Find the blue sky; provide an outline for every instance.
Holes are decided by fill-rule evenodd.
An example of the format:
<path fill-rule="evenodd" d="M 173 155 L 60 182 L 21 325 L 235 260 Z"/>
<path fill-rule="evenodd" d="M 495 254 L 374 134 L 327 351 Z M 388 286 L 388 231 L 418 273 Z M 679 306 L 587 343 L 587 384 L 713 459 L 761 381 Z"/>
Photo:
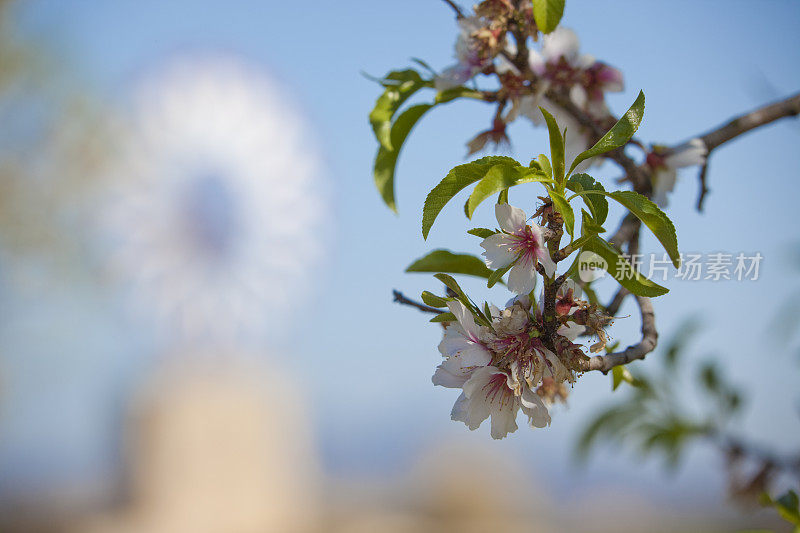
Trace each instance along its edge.
<path fill-rule="evenodd" d="M 431 387 L 430 377 L 439 357 L 436 347 L 441 332 L 417 312 L 391 303 L 392 287 L 411 295 L 438 287 L 429 276 L 403 274 L 405 266 L 434 247 L 478 253 L 477 240 L 463 233 L 469 227 L 458 209 L 447 209 L 426 243 L 418 230 L 424 194 L 453 166 L 463 160 L 466 140 L 489 125 L 491 109 L 477 102 L 455 103 L 432 111 L 416 129 L 404 149 L 398 170 L 398 217 L 383 207 L 372 184 L 371 167 L 375 146 L 366 118 L 379 89 L 360 74 L 380 75 L 419 56 L 440 69 L 451 63 L 456 25 L 444 3 L 419 0 L 395 2 L 126 1 L 31 0 L 18 13 L 26 34 L 42 41 L 73 80 L 104 100 L 124 106 L 131 86 L 147 71 L 173 55 L 220 51 L 240 56 L 270 72 L 301 107 L 326 160 L 333 204 L 334 245 L 317 281 L 317 296 L 301 326 L 287 334 L 274 349 L 292 353 L 291 369 L 307 377 L 319 441 L 328 468 L 335 472 L 398 472 L 423 450 L 448 439 L 488 442 L 488 430 L 471 433 L 448 419 L 455 392 Z M 759 282 L 670 282 L 671 294 L 655 302 L 659 326 L 667 333 L 687 314 L 698 314 L 708 326 L 693 352 L 696 357 L 717 353 L 726 363 L 726 374 L 755 393 L 741 430 L 771 442 L 798 442 L 797 360 L 775 348 L 766 334 L 775 303 L 797 283 L 785 261 L 787 245 L 798 240 L 795 185 L 800 167 L 800 123 L 785 121 L 731 143 L 712 155 L 710 169 L 711 192 L 704 215 L 693 210 L 698 183 L 693 169 L 682 174 L 669 211 L 675 222 L 683 251 L 761 252 L 765 257 Z M 754 3 L 742 1 L 600 2 L 569 0 L 563 23 L 579 32 L 583 50 L 624 70 L 627 91 L 608 97 L 614 111 L 623 111 L 643 88 L 648 107 L 639 138 L 671 144 L 701 133 L 733 115 L 800 89 L 799 2 Z M 608 378 L 598 374 L 581 378 L 566 409 L 558 410 L 548 431 L 522 431 L 492 447 L 529 458 L 531 472 L 562 490 L 578 490 L 599 483 L 646 487 L 683 502 L 699 494 L 721 494 L 717 465 L 701 452 L 690 459 L 692 466 L 657 490 L 649 485 L 659 468 L 630 463 L 629 456 L 606 451 L 582 473 L 571 475 L 570 451 L 577 431 L 609 394 Z M 128 353 L 94 370 L 104 376 L 75 402 L 103 401 L 134 366 Z M 546 150 L 545 133 L 519 121 L 511 128 L 515 156 L 523 160 Z M 62 429 L 70 438 L 63 460 L 88 464 L 102 426 L 79 432 Z M 638 322 L 620 319 L 612 334 L 624 344 L 637 341 Z M 87 311 L 82 328 L 96 318 L 96 302 L 82 296 Z M 619 175 L 613 167 L 604 167 L 597 177 L 609 184 Z M 491 225 L 491 212 L 484 206 L 473 225 Z M 108 346 L 98 340 L 90 356 L 102 361 Z M 4 344 L 35 349 L 5 332 Z M 46 405 L 36 415 L 43 422 L 55 416 Z M 488 294 L 479 282 L 466 282 L 479 295 Z M 659 251 L 653 239 L 647 238 L 644 249 Z M 507 296 L 498 291 L 492 298 L 501 303 Z"/>

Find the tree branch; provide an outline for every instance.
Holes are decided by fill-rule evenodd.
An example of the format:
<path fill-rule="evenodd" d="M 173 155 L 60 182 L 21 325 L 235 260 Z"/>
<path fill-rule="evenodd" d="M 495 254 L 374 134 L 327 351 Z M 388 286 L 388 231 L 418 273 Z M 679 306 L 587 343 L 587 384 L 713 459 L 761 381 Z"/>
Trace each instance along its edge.
<path fill-rule="evenodd" d="M 780 101 L 766 105 L 750 112 L 736 117 L 724 124 L 698 137 L 704 144 L 708 152 L 705 163 L 701 168 L 699 175 L 700 190 L 696 206 L 697 210 L 702 212 L 705 198 L 709 190 L 707 183 L 708 161 L 711 151 L 723 144 L 751 130 L 771 123 L 782 118 L 800 115 L 800 93 Z"/>
<path fill-rule="evenodd" d="M 722 125 L 698 137 L 705 145 L 709 152 L 721 145 L 751 130 L 783 118 L 800 115 L 800 92 L 789 98 L 767 105 L 737 117 Z"/>
<path fill-rule="evenodd" d="M 655 320 L 654 311 L 650 299 L 645 297 L 637 296 L 636 299 L 641 311 L 642 323 L 642 339 L 638 344 L 630 346 L 621 352 L 617 352 L 601 356 L 594 356 L 585 361 L 583 371 L 589 371 L 598 370 L 605 374 L 610 371 L 613 367 L 626 364 L 636 360 L 643 359 L 646 355 L 654 350 L 657 344 L 658 334 L 655 325 Z"/>

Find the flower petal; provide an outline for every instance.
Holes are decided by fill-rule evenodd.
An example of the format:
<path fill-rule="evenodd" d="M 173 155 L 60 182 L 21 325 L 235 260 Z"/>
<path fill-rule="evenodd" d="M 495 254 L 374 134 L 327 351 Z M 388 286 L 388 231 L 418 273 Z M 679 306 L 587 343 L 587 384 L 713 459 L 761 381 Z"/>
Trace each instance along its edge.
<path fill-rule="evenodd" d="M 705 163 L 707 151 L 706 147 L 702 140 L 696 138 L 676 148 L 675 152 L 665 158 L 664 162 L 668 167 L 675 168 L 681 168 L 689 166 L 701 165 Z"/>
<path fill-rule="evenodd" d="M 511 251 L 511 247 L 518 242 L 511 236 L 501 233 L 497 233 L 484 239 L 479 245 L 485 250 L 484 254 L 486 265 L 493 269 L 498 269 L 507 267 L 517 258 L 517 254 Z"/>
<path fill-rule="evenodd" d="M 454 355 L 466 348 L 470 341 L 466 338 L 466 334 L 461 326 L 456 324 L 449 324 L 445 330 L 443 338 L 438 347 L 441 354 L 446 357 Z"/>
<path fill-rule="evenodd" d="M 575 59 L 578 53 L 580 44 L 577 36 L 573 30 L 562 26 L 559 26 L 552 32 L 543 37 L 542 53 L 548 62 L 556 62 L 563 57 L 569 62 Z"/>
<path fill-rule="evenodd" d="M 479 328 L 475 323 L 474 318 L 470 310 L 461 302 L 457 300 L 449 300 L 446 305 L 455 316 L 465 333 L 467 338 L 474 341 L 478 341 Z"/>
<path fill-rule="evenodd" d="M 435 372 L 432 377 L 432 383 L 436 386 L 440 386 L 448 388 L 461 388 L 467 380 L 467 376 L 462 376 L 456 375 L 450 372 L 445 368 L 443 363 L 437 367 Z"/>
<path fill-rule="evenodd" d="M 451 411 L 451 420 L 464 422 L 466 425 L 468 418 L 468 407 L 469 401 L 463 391 L 457 399 Z"/>
<path fill-rule="evenodd" d="M 518 402 L 510 389 L 508 395 L 502 399 L 496 398 L 491 405 L 491 436 L 495 439 L 501 439 L 514 432 L 518 429 L 516 422 L 516 417 L 518 409 Z"/>
<path fill-rule="evenodd" d="M 574 322 L 570 322 L 569 325 L 563 325 L 558 328 L 557 333 L 565 337 L 571 341 L 575 341 L 585 330 L 585 326 L 579 325 Z"/>
<path fill-rule="evenodd" d="M 536 273 L 533 262 L 529 254 L 524 254 L 519 260 L 509 271 L 508 284 L 508 289 L 515 293 L 522 295 L 527 294 L 535 288 L 536 278 Z"/>
<path fill-rule="evenodd" d="M 665 169 L 661 168 L 654 171 L 653 201 L 658 205 L 662 207 L 667 206 L 668 202 L 667 193 L 673 191 L 677 178 L 677 170 L 670 168 Z"/>
<path fill-rule="evenodd" d="M 522 412 L 529 417 L 529 423 L 531 427 L 541 428 L 550 424 L 551 420 L 548 410 L 543 401 L 531 388 L 524 388 L 521 400 Z"/>
<path fill-rule="evenodd" d="M 526 215 L 523 210 L 505 203 L 495 204 L 495 211 L 496 217 L 501 229 L 512 234 L 523 231 L 526 225 Z"/>
<path fill-rule="evenodd" d="M 545 272 L 549 277 L 553 277 L 556 270 L 556 266 L 551 257 L 547 248 L 544 246 L 537 251 L 537 256 L 538 260 L 544 268 Z"/>

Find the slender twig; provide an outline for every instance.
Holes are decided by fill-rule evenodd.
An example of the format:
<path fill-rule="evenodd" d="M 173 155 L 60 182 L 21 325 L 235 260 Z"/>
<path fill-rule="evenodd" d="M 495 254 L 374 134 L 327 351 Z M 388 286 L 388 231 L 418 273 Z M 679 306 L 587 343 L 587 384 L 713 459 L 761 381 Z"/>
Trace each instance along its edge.
<path fill-rule="evenodd" d="M 613 297 L 609 304 L 605 307 L 606 313 L 610 316 L 616 315 L 625 299 L 630 293 L 628 290 L 623 287 L 620 287 Z"/>
<path fill-rule="evenodd" d="M 406 297 L 399 291 L 393 289 L 393 301 L 401 304 L 411 306 L 416 308 L 424 312 L 438 314 L 442 313 L 443 311 L 434 307 L 428 306 L 423 303 L 410 299 Z"/>
<path fill-rule="evenodd" d="M 710 191 L 707 185 L 708 157 L 705 162 L 702 166 L 699 175 L 700 192 L 699 193 L 696 206 L 697 211 L 702 212 L 705 198 L 708 192 Z"/>
<path fill-rule="evenodd" d="M 654 350 L 657 344 L 658 334 L 655 325 L 654 311 L 650 299 L 645 297 L 637 296 L 636 300 L 639 305 L 642 321 L 642 338 L 640 342 L 627 348 L 623 351 L 602 355 L 594 356 L 585 361 L 583 371 L 590 371 L 596 370 L 605 373 L 609 372 L 613 367 L 626 364 L 639 359 L 643 359 L 646 355 Z"/>
<path fill-rule="evenodd" d="M 464 18 L 464 15 L 461 9 L 456 3 L 451 0 L 442 0 L 447 4 L 453 9 L 456 14 L 456 19 L 460 19 Z"/>

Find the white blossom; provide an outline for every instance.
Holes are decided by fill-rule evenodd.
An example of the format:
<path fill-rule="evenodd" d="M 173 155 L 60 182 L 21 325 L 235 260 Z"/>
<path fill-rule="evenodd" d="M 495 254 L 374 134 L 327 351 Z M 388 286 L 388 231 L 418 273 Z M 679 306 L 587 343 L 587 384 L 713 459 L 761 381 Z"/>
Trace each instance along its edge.
<path fill-rule="evenodd" d="M 464 385 L 464 390 L 454 406 L 451 416 L 453 420 L 462 421 L 472 430 L 477 429 L 484 420 L 491 417 L 491 436 L 496 439 L 501 439 L 517 430 L 516 417 L 520 409 L 528 416 L 531 427 L 544 427 L 550 423 L 550 415 L 542 399 L 528 387 L 524 387 L 521 395 L 516 395 L 509 374 L 493 366 L 485 366 L 475 371 Z"/>
<path fill-rule="evenodd" d="M 704 165 L 708 149 L 700 138 L 695 138 L 666 153 L 660 146 L 655 146 L 653 152 L 648 154 L 647 163 L 651 168 L 653 173 L 653 199 L 658 205 L 663 207 L 668 204 L 667 194 L 673 190 L 677 179 L 677 169 L 691 166 Z"/>
<path fill-rule="evenodd" d="M 547 275 L 553 277 L 556 267 L 544 243 L 542 228 L 534 223 L 527 225 L 525 211 L 507 204 L 496 204 L 495 210 L 498 223 L 502 231 L 484 239 L 481 244 L 485 251 L 483 255 L 488 266 L 493 269 L 505 268 L 513 264 L 509 271 L 508 286 L 511 291 L 518 294 L 526 294 L 535 288 L 536 266 L 541 263 Z"/>
<path fill-rule="evenodd" d="M 433 384 L 451 388 L 459 388 L 463 386 L 475 368 L 485 366 L 491 362 L 491 354 L 482 342 L 481 337 L 487 335 L 475 322 L 471 312 L 464 304 L 458 301 L 448 301 L 449 310 L 456 316 L 458 322 L 447 326 L 443 339 L 439 345 L 439 350 L 445 359 L 437 368 L 432 378 Z"/>
<path fill-rule="evenodd" d="M 437 91 L 442 91 L 462 85 L 481 71 L 487 64 L 487 60 L 481 56 L 472 35 L 481 28 L 480 17 L 465 17 L 458 21 L 460 28 L 455 47 L 455 55 L 457 63 L 447 68 L 435 78 L 434 83 Z"/>

